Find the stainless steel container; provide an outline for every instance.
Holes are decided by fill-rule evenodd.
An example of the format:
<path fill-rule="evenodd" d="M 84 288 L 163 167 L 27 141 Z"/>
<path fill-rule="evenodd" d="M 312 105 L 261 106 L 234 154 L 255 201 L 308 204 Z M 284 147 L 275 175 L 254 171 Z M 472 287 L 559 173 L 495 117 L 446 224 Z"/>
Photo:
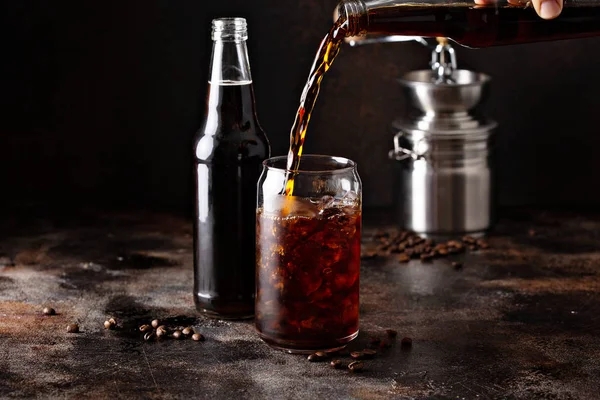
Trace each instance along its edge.
<path fill-rule="evenodd" d="M 400 83 L 413 111 L 408 117 L 394 121 L 394 147 L 389 156 L 396 161 L 395 194 L 399 223 L 403 229 L 411 230 L 426 236 L 448 236 L 460 234 L 482 235 L 492 226 L 494 219 L 494 187 L 492 153 L 492 139 L 496 123 L 485 118 L 479 110 L 489 90 L 490 78 L 483 74 L 465 70 L 457 70 L 454 52 L 448 44 L 442 42 L 435 50 L 431 70 L 413 71 L 402 77 Z"/>

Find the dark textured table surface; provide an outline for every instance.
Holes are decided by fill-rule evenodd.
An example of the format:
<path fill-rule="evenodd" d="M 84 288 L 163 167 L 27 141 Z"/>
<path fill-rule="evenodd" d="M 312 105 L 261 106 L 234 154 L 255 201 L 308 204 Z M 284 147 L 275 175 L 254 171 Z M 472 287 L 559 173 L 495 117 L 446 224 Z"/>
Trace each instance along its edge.
<path fill-rule="evenodd" d="M 1 224 L 0 249 L 0 397 L 147 398 L 280 398 L 373 399 L 396 398 L 476 399 L 497 398 L 587 399 L 600 397 L 600 215 L 531 211 L 506 212 L 490 241 L 492 249 L 458 256 L 465 268 L 455 271 L 448 259 L 400 264 L 393 259 L 364 260 L 361 279 L 361 335 L 352 348 L 362 349 L 371 337 L 390 327 L 414 340 L 410 351 L 395 345 L 367 364 L 363 374 L 353 374 L 270 349 L 257 338 L 251 322 L 227 322 L 204 319 L 196 314 L 192 300 L 191 224 L 184 220 L 157 214 L 89 216 L 70 222 L 53 223 L 36 220 L 5 219 Z M 176 341 L 144 342 L 136 327 L 156 317 L 170 324 L 192 325 L 207 337 L 206 342 Z M 117 318 L 119 329 L 107 332 L 102 323 L 109 317 Z M 68 334 L 65 327 L 75 321 L 81 326 L 80 334 Z M 49 305 L 57 309 L 57 316 L 43 316 L 42 308 Z M 372 223 L 365 233 L 366 240 L 376 225 Z"/>

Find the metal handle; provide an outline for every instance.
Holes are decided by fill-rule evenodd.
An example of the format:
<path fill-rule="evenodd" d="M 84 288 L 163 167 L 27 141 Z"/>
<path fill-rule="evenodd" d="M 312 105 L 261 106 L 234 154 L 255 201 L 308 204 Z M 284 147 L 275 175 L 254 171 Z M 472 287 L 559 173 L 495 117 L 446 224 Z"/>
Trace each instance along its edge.
<path fill-rule="evenodd" d="M 432 49 L 435 47 L 435 43 L 433 43 L 429 40 L 422 37 L 416 36 L 383 35 L 367 35 L 363 36 L 355 36 L 344 39 L 351 47 L 355 47 L 363 45 L 382 43 L 389 43 L 404 42 L 415 41 L 427 47 Z"/>
<path fill-rule="evenodd" d="M 398 161 L 404 161 L 410 158 L 414 161 L 424 158 L 427 153 L 419 154 L 409 149 L 402 147 L 400 143 L 400 138 L 404 136 L 404 132 L 400 131 L 394 136 L 394 149 L 389 152 L 389 158 Z"/>
<path fill-rule="evenodd" d="M 435 48 L 432 53 L 431 69 L 437 74 L 437 83 L 454 83 L 452 76 L 454 71 L 457 70 L 457 59 L 455 49 L 451 46 L 446 38 L 437 38 L 438 45 Z"/>

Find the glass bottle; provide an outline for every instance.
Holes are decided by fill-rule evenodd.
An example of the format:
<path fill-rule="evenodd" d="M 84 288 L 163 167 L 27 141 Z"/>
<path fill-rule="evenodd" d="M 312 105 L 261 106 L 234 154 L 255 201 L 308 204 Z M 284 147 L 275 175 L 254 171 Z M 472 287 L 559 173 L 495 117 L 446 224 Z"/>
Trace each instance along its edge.
<path fill-rule="evenodd" d="M 246 20 L 241 18 L 214 19 L 212 26 L 213 49 L 204 124 L 198 132 L 195 141 L 195 182 L 196 192 L 194 231 L 194 298 L 197 309 L 209 316 L 225 319 L 238 319 L 249 318 L 254 315 L 255 282 L 255 231 L 257 184 L 262 168 L 262 162 L 270 156 L 270 144 L 258 121 L 255 106 L 255 99 L 246 43 L 248 36 Z"/>
<path fill-rule="evenodd" d="M 421 37 L 447 37 L 462 45 L 469 47 L 482 47 L 594 36 L 600 36 L 600 0 L 565 0 L 563 10 L 560 16 L 552 20 L 544 20 L 538 16 L 529 1 L 517 0 L 488 0 L 484 5 L 478 4 L 473 0 L 413 0 L 409 1 L 389 0 L 343 0 L 335 11 L 336 16 L 347 20 L 347 36 L 356 37 L 416 36 Z"/>

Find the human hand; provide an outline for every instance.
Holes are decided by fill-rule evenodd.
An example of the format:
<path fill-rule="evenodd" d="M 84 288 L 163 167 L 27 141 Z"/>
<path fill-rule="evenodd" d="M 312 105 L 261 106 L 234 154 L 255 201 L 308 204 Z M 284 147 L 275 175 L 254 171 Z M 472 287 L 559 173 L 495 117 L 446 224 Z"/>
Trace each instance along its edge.
<path fill-rule="evenodd" d="M 537 14 L 544 19 L 553 19 L 559 16 L 562 10 L 563 6 L 563 0 L 531 0 Z M 517 0 L 508 0 L 509 4 L 518 5 L 523 5 L 529 3 L 529 1 Z M 491 4 L 495 3 L 495 0 L 475 0 L 475 4 Z"/>

